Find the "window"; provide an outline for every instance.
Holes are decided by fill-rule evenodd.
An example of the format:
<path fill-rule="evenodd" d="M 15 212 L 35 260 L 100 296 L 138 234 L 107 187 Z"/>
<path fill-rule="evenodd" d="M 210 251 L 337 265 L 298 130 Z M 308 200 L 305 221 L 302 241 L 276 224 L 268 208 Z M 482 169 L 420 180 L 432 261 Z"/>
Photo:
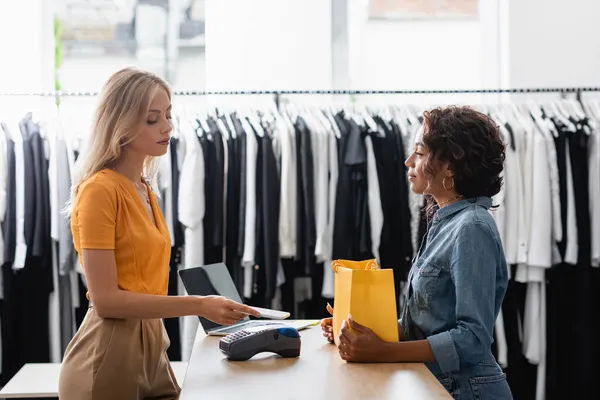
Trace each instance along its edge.
<path fill-rule="evenodd" d="M 478 17 L 478 6 L 479 0 L 369 0 L 369 15 L 371 19 L 443 19 L 464 18 L 469 19 Z"/>
<path fill-rule="evenodd" d="M 204 0 L 181 0 L 176 2 L 167 0 L 60 0 L 55 2 L 56 23 L 61 27 L 57 45 L 62 56 L 58 71 L 59 86 L 64 91 L 98 91 L 109 76 L 121 67 L 133 65 L 152 72 L 168 80 L 173 86 L 189 90 L 201 90 L 204 86 Z"/>

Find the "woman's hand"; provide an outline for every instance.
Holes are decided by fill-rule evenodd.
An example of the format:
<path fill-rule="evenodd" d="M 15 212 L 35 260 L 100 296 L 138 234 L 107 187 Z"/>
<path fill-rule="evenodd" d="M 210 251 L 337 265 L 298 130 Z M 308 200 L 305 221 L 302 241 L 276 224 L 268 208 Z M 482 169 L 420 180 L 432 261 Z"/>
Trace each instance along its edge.
<path fill-rule="evenodd" d="M 222 325 L 230 325 L 239 321 L 249 315 L 260 317 L 260 314 L 252 308 L 243 304 L 238 303 L 226 297 L 209 295 L 209 296 L 199 297 L 200 305 L 199 315 L 209 320 Z"/>
<path fill-rule="evenodd" d="M 387 348 L 388 344 L 377 336 L 372 330 L 357 323 L 349 316 L 347 321 L 343 321 L 340 337 L 339 352 L 342 359 L 352 362 L 384 362 L 387 354 Z"/>
<path fill-rule="evenodd" d="M 333 330 L 332 321 L 332 317 L 328 317 L 330 318 L 325 318 L 321 320 L 321 326 L 323 335 L 327 340 L 330 343 L 334 343 Z M 327 304 L 327 311 L 333 316 L 334 309 L 330 306 L 332 305 Z"/>

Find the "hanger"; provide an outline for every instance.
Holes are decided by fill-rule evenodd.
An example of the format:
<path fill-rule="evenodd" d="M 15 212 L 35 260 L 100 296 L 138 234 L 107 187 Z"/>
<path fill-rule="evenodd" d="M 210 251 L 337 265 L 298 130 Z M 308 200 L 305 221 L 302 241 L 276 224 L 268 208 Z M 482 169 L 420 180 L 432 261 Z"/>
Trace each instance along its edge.
<path fill-rule="evenodd" d="M 254 129 L 259 137 L 264 137 L 265 133 L 263 128 L 259 121 L 256 117 L 256 113 L 254 112 L 248 112 L 246 116 L 250 124 Z"/>
<path fill-rule="evenodd" d="M 225 117 L 227 124 L 230 128 L 232 137 L 235 139 L 238 135 L 236 129 L 235 130 L 235 125 L 231 117 L 232 112 L 229 112 L 225 114 Z"/>
<path fill-rule="evenodd" d="M 225 125 L 222 119 L 217 117 L 216 119 L 215 117 L 217 127 L 221 134 L 223 136 L 227 139 L 231 138 L 230 137 L 229 131 Z"/>
<path fill-rule="evenodd" d="M 198 137 L 201 137 L 204 133 L 208 135 L 207 137 L 211 138 L 210 137 L 211 130 L 207 123 L 208 114 L 207 116 L 206 113 L 203 117 L 202 115 L 197 115 L 195 119 L 198 124 L 199 128 L 201 128 L 201 132 L 198 132 L 198 129 L 196 129 L 196 133 Z"/>
<path fill-rule="evenodd" d="M 369 112 L 366 106 L 363 106 L 361 110 L 360 114 L 364 120 L 364 121 L 367 127 L 368 126 L 371 131 L 379 136 L 383 136 L 379 126 L 374 120 L 369 113 Z"/>
<path fill-rule="evenodd" d="M 571 99 L 566 100 L 567 104 L 570 104 L 573 111 L 576 116 L 580 119 L 585 119 L 587 115 L 586 114 L 580 102 L 579 102 L 575 99 L 571 98 Z"/>
<path fill-rule="evenodd" d="M 341 138 L 341 131 L 340 131 L 336 121 L 335 120 L 332 113 L 328 112 L 328 110 L 324 110 L 324 115 L 325 117 L 329 122 L 332 128 L 334 134 L 337 139 Z"/>

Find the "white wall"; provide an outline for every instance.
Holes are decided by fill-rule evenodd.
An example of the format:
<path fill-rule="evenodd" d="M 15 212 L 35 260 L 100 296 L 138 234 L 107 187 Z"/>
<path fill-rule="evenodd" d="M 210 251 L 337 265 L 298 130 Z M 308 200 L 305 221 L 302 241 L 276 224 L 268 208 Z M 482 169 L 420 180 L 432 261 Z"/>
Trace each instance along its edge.
<path fill-rule="evenodd" d="M 15 2 L 7 1 L 0 2 L 0 53 L 2 57 L 0 64 L 0 92 L 20 92 L 53 90 L 53 67 L 54 63 L 53 36 L 53 26 L 50 2 L 39 0 L 20 0 Z"/>
<path fill-rule="evenodd" d="M 16 2 L 6 1 L 0 1 L 0 92 L 46 92 L 54 90 L 54 48 L 53 23 L 50 2 L 43 0 L 21 0 Z M 29 111 L 42 109 L 45 105 L 52 104 L 53 98 L 0 96 L 0 120 L 14 126 Z"/>
<path fill-rule="evenodd" d="M 352 5 L 349 15 L 350 23 L 350 75 L 353 89 L 401 90 L 481 88 L 481 79 L 482 64 L 480 34 L 480 24 L 478 20 L 406 20 L 400 21 L 368 20 L 368 1 L 351 1 Z M 478 96 L 453 96 L 449 101 L 468 100 Z M 449 99 L 446 94 L 436 99 Z M 435 98 L 430 95 L 426 97 L 431 101 Z"/>
<path fill-rule="evenodd" d="M 331 88 L 331 73 L 331 11 L 330 0 L 254 0 L 250 1 L 230 0 L 206 1 L 206 86 L 208 90 L 246 90 Z"/>
<path fill-rule="evenodd" d="M 476 21 L 403 22 L 376 22 L 366 22 L 352 59 L 352 69 L 353 87 L 363 89 L 439 89 L 478 88 L 480 84 L 480 48 L 478 30 L 480 24 Z"/>
<path fill-rule="evenodd" d="M 508 39 L 509 43 L 508 76 L 512 87 L 533 86 L 600 86 L 600 35 L 598 29 L 600 18 L 600 0 L 506 0 L 508 5 Z"/>

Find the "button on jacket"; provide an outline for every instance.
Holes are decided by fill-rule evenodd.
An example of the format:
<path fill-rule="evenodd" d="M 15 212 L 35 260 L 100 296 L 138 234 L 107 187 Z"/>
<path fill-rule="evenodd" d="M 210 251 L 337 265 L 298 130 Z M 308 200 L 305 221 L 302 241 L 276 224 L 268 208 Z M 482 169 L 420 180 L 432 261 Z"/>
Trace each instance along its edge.
<path fill-rule="evenodd" d="M 453 396 L 460 399 L 483 398 L 512 399 L 505 376 L 491 352 L 494 324 L 502 303 L 508 283 L 508 270 L 497 226 L 488 210 L 493 203 L 487 196 L 459 201 L 437 210 L 432 219 L 429 229 L 413 262 L 409 278 L 410 286 L 402 315 L 401 323 L 407 340 L 428 339 L 437 362 L 427 364 L 430 369 Z"/>

